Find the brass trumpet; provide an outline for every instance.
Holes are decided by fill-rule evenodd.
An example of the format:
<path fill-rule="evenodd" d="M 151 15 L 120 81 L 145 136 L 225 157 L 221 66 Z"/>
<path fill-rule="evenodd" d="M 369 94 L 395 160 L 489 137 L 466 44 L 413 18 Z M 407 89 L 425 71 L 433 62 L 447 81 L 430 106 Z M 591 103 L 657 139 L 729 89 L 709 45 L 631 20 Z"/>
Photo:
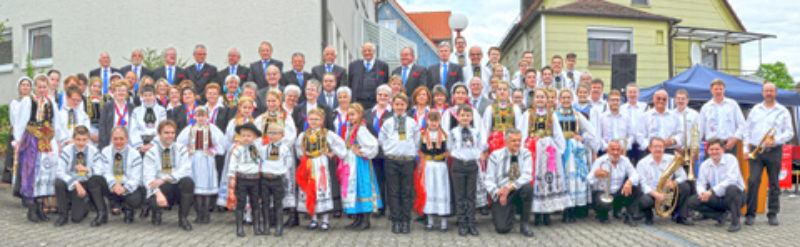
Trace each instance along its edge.
<path fill-rule="evenodd" d="M 777 133 L 777 129 L 776 131 L 775 126 L 773 123 L 773 126 L 768 129 L 768 130 L 762 138 L 758 145 L 748 154 L 748 158 L 751 159 L 755 159 L 757 155 L 763 153 L 766 145 L 767 140 L 771 140 L 774 141 L 774 137 Z"/>

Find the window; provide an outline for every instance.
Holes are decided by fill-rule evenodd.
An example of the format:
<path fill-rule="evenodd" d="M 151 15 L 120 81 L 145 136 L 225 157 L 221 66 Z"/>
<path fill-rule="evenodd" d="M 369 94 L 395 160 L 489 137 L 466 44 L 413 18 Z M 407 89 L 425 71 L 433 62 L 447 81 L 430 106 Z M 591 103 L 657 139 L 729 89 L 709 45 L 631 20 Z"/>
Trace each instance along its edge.
<path fill-rule="evenodd" d="M 397 31 L 397 21 L 393 19 L 389 20 L 381 20 L 379 21 L 379 25 L 388 29 L 396 33 Z"/>
<path fill-rule="evenodd" d="M 0 46 L 0 71 L 11 71 L 13 64 L 13 59 L 12 34 L 11 30 L 0 30 Z"/>
<path fill-rule="evenodd" d="M 48 22 L 46 23 L 36 24 L 27 27 L 27 51 L 30 55 L 33 64 L 37 66 L 48 66 L 52 64 L 52 25 Z"/>
<path fill-rule="evenodd" d="M 631 3 L 631 5 L 636 6 L 650 6 L 650 1 L 648 0 L 632 0 Z"/>
<path fill-rule="evenodd" d="M 632 52 L 632 30 L 628 28 L 600 27 L 588 27 L 588 42 L 589 64 L 597 66 L 607 66 L 611 65 L 612 56 L 616 54 L 626 54 Z"/>
<path fill-rule="evenodd" d="M 719 70 L 720 68 L 721 57 L 720 55 L 721 51 L 721 47 L 712 47 L 706 46 L 706 48 L 702 50 L 702 65 L 715 70 Z"/>

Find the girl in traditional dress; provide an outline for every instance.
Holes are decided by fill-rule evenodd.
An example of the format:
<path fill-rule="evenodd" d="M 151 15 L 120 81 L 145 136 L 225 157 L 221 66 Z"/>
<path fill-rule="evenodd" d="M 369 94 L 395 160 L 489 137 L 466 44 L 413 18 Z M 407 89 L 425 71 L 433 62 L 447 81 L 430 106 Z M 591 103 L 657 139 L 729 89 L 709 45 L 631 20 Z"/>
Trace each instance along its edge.
<path fill-rule="evenodd" d="M 15 179 L 16 177 L 14 173 L 16 166 L 15 148 L 17 139 L 14 138 L 15 135 L 20 136 L 24 130 L 14 128 L 15 123 L 21 120 L 18 116 L 19 106 L 22 100 L 30 95 L 33 87 L 33 80 L 26 76 L 19 78 L 16 84 L 18 90 L 19 98 L 17 99 L 13 99 L 9 105 L 9 118 L 11 126 L 10 134 L 12 133 L 9 137 L 5 159 L 5 170 L 2 177 L 3 182 L 9 182 L 15 185 Z"/>
<path fill-rule="evenodd" d="M 378 140 L 368 130 L 363 120 L 363 108 L 358 102 L 348 106 L 349 127 L 346 131 L 344 141 L 348 151 L 345 159 L 339 160 L 337 172 L 340 183 L 342 202 L 345 214 L 354 215 L 354 222 L 345 228 L 361 231 L 370 228 L 370 217 L 372 213 L 376 212 L 383 207 L 380 197 L 377 177 L 371 160 L 377 156 L 379 148 Z M 338 102 L 342 102 L 340 97 Z"/>
<path fill-rule="evenodd" d="M 499 81 L 494 91 L 497 96 L 494 103 L 487 107 L 481 118 L 483 122 L 482 127 L 484 129 L 484 133 L 489 133 L 487 136 L 487 142 L 489 146 L 489 154 L 495 150 L 505 147 L 504 139 L 504 134 L 506 130 L 512 127 L 519 126 L 522 114 L 520 110 L 519 106 L 515 105 L 509 101 L 510 86 L 507 81 Z"/>
<path fill-rule="evenodd" d="M 469 89 L 465 84 L 461 83 L 457 83 L 453 85 L 451 96 L 453 105 L 447 109 L 442 115 L 442 128 L 447 131 L 449 131 L 459 125 L 457 118 L 459 105 L 464 104 L 470 105 L 469 98 Z M 476 106 L 472 106 L 473 118 L 470 124 L 471 127 L 481 130 L 483 130 L 481 126 L 482 122 Z"/>
<path fill-rule="evenodd" d="M 283 137 L 278 145 L 291 145 L 293 144 L 297 134 L 296 128 L 290 112 L 285 111 L 281 106 L 282 97 L 281 92 L 276 89 L 272 89 L 266 92 L 265 98 L 267 109 L 268 110 L 255 119 L 254 123 L 256 127 L 260 129 L 263 133 L 267 133 L 270 125 L 279 125 L 284 129 L 284 133 Z M 286 191 L 284 198 L 283 196 L 282 204 L 283 208 L 292 209 L 296 207 L 296 198 L 294 193 L 296 186 L 294 177 L 296 168 L 292 165 L 284 175 L 284 183 Z M 268 135 L 264 134 L 261 139 L 262 145 L 267 145 L 271 144 Z M 264 208 L 266 211 L 268 208 Z"/>
<path fill-rule="evenodd" d="M 591 167 L 592 150 L 590 148 L 595 140 L 595 135 L 594 128 L 582 113 L 571 107 L 573 98 L 571 90 L 567 89 L 562 89 L 559 98 L 562 107 L 556 112 L 560 123 L 565 140 L 565 145 L 563 154 L 561 158 L 565 173 L 566 179 L 566 187 L 572 203 L 571 207 L 564 210 L 564 215 L 561 222 L 576 222 L 576 215 L 583 215 L 583 213 L 578 214 L 578 210 L 582 212 L 591 201 L 591 195 L 589 183 L 585 180 Z M 588 96 L 588 88 L 581 84 L 578 90 L 585 90 Z"/>
<path fill-rule="evenodd" d="M 296 155 L 300 160 L 296 176 L 297 182 L 300 189 L 298 193 L 298 211 L 310 214 L 312 218 L 308 228 L 313 229 L 319 228 L 323 231 L 329 230 L 328 213 L 334 209 L 331 182 L 332 177 L 329 168 L 329 158 L 336 156 L 343 159 L 348 154 L 344 141 L 333 132 L 322 127 L 325 114 L 319 107 L 308 111 L 309 129 L 300 134 L 295 142 Z M 322 220 L 319 224 L 319 214 L 322 214 Z"/>
<path fill-rule="evenodd" d="M 533 178 L 534 194 L 533 205 L 531 212 L 535 213 L 535 225 L 543 224 L 549 226 L 549 214 L 556 211 L 560 211 L 569 206 L 571 202 L 565 187 L 565 175 L 560 156 L 564 145 L 563 135 L 556 114 L 547 107 L 547 95 L 544 88 L 536 88 L 534 92 L 534 104 L 522 115 L 521 126 L 525 126 L 522 136 L 525 148 L 532 152 L 534 164 Z"/>
<path fill-rule="evenodd" d="M 105 99 L 102 95 L 102 79 L 98 77 L 91 77 L 89 80 L 89 93 L 84 104 L 86 112 L 90 119 L 90 138 L 92 145 L 96 145 L 99 141 L 99 126 L 101 117 L 102 109 L 105 103 Z"/>
<path fill-rule="evenodd" d="M 448 93 L 444 86 L 438 85 L 437 85 L 432 89 L 433 99 L 432 110 L 434 110 L 439 111 L 441 116 L 445 116 L 444 115 L 448 107 L 447 102 L 448 97 Z"/>
<path fill-rule="evenodd" d="M 414 186 L 416 191 L 416 197 L 414 203 L 414 209 L 421 215 L 426 215 L 427 219 L 426 230 L 433 230 L 436 215 L 440 220 L 440 230 L 445 231 L 448 229 L 445 217 L 451 214 L 451 199 L 450 176 L 448 166 L 446 162 L 447 150 L 447 131 L 441 128 L 441 114 L 437 111 L 431 111 L 427 117 L 427 126 L 421 133 L 420 139 L 419 162 L 416 169 Z"/>
<path fill-rule="evenodd" d="M 20 102 L 13 118 L 14 139 L 19 140 L 15 145 L 17 156 L 17 164 L 15 171 L 14 195 L 21 197 L 24 205 L 28 208 L 27 218 L 32 222 L 49 221 L 43 210 L 43 198 L 55 195 L 54 185 L 55 181 L 55 169 L 58 159 L 57 152 L 59 147 L 54 137 L 55 131 L 53 124 L 57 123 L 56 104 L 48 96 L 48 77 L 44 75 L 39 75 L 34 78 L 35 95 L 23 98 Z"/>
<path fill-rule="evenodd" d="M 427 87 L 418 87 L 413 93 L 411 98 L 412 104 L 415 105 L 408 110 L 407 115 L 414 119 L 417 124 L 421 127 L 421 130 L 426 128 L 426 119 L 427 115 L 430 110 L 429 105 L 431 101 L 431 96 L 430 92 Z"/>
<path fill-rule="evenodd" d="M 228 174 L 228 165 L 230 157 L 230 150 L 233 150 L 236 146 L 240 144 L 240 136 L 236 131 L 236 127 L 253 121 L 252 111 L 254 110 L 253 105 L 253 98 L 246 96 L 241 96 L 239 100 L 238 111 L 235 116 L 228 124 L 225 133 L 224 141 L 228 144 L 229 148 L 225 158 L 226 164 L 224 165 L 222 174 Z M 217 205 L 223 207 L 227 207 L 229 211 L 234 209 L 235 202 L 235 198 L 229 198 L 229 194 L 232 194 L 233 189 L 229 188 L 231 184 L 228 176 L 222 176 L 219 185 L 219 191 L 217 199 Z"/>
<path fill-rule="evenodd" d="M 215 155 L 223 155 L 227 149 L 226 143 L 223 132 L 215 125 L 208 123 L 208 110 L 203 105 L 196 109 L 195 114 L 196 122 L 188 126 L 181 131 L 177 138 L 177 142 L 187 147 L 190 160 L 192 164 L 192 178 L 195 184 L 194 194 L 195 196 L 195 208 L 197 213 L 195 223 L 205 224 L 209 223 L 209 209 L 211 205 L 211 200 L 213 196 L 218 194 L 219 190 L 218 182 L 219 180 L 219 175 L 216 169 Z"/>

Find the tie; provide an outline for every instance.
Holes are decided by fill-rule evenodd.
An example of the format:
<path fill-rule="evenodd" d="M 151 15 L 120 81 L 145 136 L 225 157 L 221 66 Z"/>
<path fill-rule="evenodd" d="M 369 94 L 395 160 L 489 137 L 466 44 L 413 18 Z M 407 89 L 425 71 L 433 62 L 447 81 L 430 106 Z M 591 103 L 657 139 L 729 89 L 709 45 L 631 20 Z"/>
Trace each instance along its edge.
<path fill-rule="evenodd" d="M 442 63 L 442 69 L 441 84 L 442 86 L 446 86 L 447 76 L 448 71 L 448 67 L 447 63 Z"/>
<path fill-rule="evenodd" d="M 197 72 L 201 72 L 202 68 L 202 64 L 197 64 Z"/>
<path fill-rule="evenodd" d="M 268 61 L 262 61 L 263 65 L 263 71 L 265 76 L 266 74 L 266 70 L 268 66 L 269 62 L 268 64 Z"/>
<path fill-rule="evenodd" d="M 326 65 L 326 70 L 329 74 L 331 71 L 331 67 L 333 66 L 329 65 Z"/>
<path fill-rule="evenodd" d="M 173 85 L 173 67 L 168 67 L 167 75 L 167 79 L 170 85 Z"/>
<path fill-rule="evenodd" d="M 517 155 L 512 155 L 511 157 L 509 170 L 509 174 L 510 182 L 512 183 L 520 177 L 519 164 Z"/>
<path fill-rule="evenodd" d="M 371 70 L 371 62 L 367 61 L 366 64 L 366 68 L 367 72 L 370 72 Z"/>
<path fill-rule="evenodd" d="M 115 179 L 119 182 L 123 181 L 124 175 L 123 161 L 122 163 L 123 157 L 121 153 L 116 153 L 114 157 L 113 168 L 114 175 Z"/>
<path fill-rule="evenodd" d="M 255 146 L 251 144 L 249 148 L 250 156 L 254 162 L 259 162 L 260 158 L 260 155 L 259 155 L 257 150 Z"/>
<path fill-rule="evenodd" d="M 68 129 L 70 129 L 70 130 L 74 129 L 76 121 L 75 118 L 75 114 L 74 109 L 70 109 L 68 113 Z"/>
<path fill-rule="evenodd" d="M 279 158 L 279 150 L 280 152 L 279 146 L 275 144 L 271 144 L 270 146 L 269 144 L 269 153 L 268 151 L 269 156 L 269 160 L 278 160 Z"/>
<path fill-rule="evenodd" d="M 76 154 L 76 159 L 75 163 L 78 165 L 86 166 L 86 162 L 84 152 L 81 151 Z M 78 172 L 79 176 L 85 176 L 86 173 L 84 172 Z"/>
<path fill-rule="evenodd" d="M 134 73 L 137 75 L 137 79 L 138 81 L 140 77 L 139 73 L 139 69 L 138 66 L 134 66 L 133 69 Z"/>
<path fill-rule="evenodd" d="M 407 81 L 407 77 L 408 67 L 403 67 L 402 77 L 403 83 L 404 88 L 405 86 Z"/>
<path fill-rule="evenodd" d="M 469 128 L 462 128 L 462 141 L 464 145 L 468 147 L 472 146 L 474 142 L 473 139 L 471 132 Z"/>
<path fill-rule="evenodd" d="M 236 75 L 236 66 L 231 66 L 230 69 L 230 75 Z"/>
<path fill-rule="evenodd" d="M 171 148 L 166 148 L 162 153 L 162 158 L 161 156 L 162 164 L 161 172 L 167 174 L 171 174 L 172 168 L 170 149 Z"/>
<path fill-rule="evenodd" d="M 474 107 L 478 107 L 478 99 L 473 99 L 472 102 L 472 106 Z"/>
<path fill-rule="evenodd" d="M 300 86 L 302 88 L 304 83 L 303 82 L 303 73 L 299 72 L 295 72 Z"/>
<path fill-rule="evenodd" d="M 461 55 L 456 56 L 458 57 L 458 62 L 460 66 L 464 66 L 464 56 L 463 54 Z"/>
<path fill-rule="evenodd" d="M 103 69 L 102 73 L 103 83 L 103 92 L 104 94 L 108 93 L 108 85 L 109 81 L 108 74 L 108 70 L 104 68 Z"/>
<path fill-rule="evenodd" d="M 406 130 L 405 123 L 406 119 L 405 116 L 401 116 L 397 118 L 397 126 L 398 136 L 399 140 L 405 140 L 406 138 Z"/>

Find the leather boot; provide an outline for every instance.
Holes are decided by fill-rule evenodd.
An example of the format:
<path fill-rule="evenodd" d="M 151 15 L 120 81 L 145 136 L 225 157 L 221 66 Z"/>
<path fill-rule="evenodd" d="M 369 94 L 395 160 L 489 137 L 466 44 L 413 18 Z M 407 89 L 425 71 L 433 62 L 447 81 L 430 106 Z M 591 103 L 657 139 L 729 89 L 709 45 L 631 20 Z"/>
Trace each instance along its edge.
<path fill-rule="evenodd" d="M 108 216 L 107 205 L 105 204 L 105 200 L 102 195 L 98 192 L 99 193 L 93 193 L 92 199 L 97 209 L 97 214 L 95 218 L 91 223 L 90 226 L 93 227 L 97 227 L 108 222 Z"/>
<path fill-rule="evenodd" d="M 360 221 L 358 225 L 353 228 L 354 230 L 358 231 L 362 231 L 370 228 L 370 218 L 371 214 L 369 213 L 363 213 L 365 214 L 360 214 Z"/>
<path fill-rule="evenodd" d="M 152 216 L 152 220 L 151 220 L 153 225 L 161 225 L 162 221 L 162 213 L 160 208 L 153 208 Z"/>
<path fill-rule="evenodd" d="M 147 218 L 150 214 L 151 209 L 150 205 L 143 205 L 142 209 L 139 216 L 141 218 Z"/>
<path fill-rule="evenodd" d="M 274 236 L 278 237 L 282 236 L 283 228 L 283 224 L 279 223 L 283 221 L 283 212 L 282 208 L 275 207 L 273 214 L 275 215 L 276 221 L 277 222 L 275 231 Z"/>
<path fill-rule="evenodd" d="M 240 209 L 237 209 L 235 212 L 236 224 L 237 228 L 236 233 L 238 237 L 244 237 L 245 235 L 244 229 L 243 228 L 244 214 L 244 210 Z"/>
<path fill-rule="evenodd" d="M 271 229 L 270 219 L 274 219 L 274 214 L 270 213 L 271 210 L 269 206 L 262 205 L 262 208 L 260 209 L 261 213 L 262 221 L 263 219 L 262 229 L 258 230 L 260 231 L 260 235 L 269 235 L 271 230 L 270 227 Z"/>
<path fill-rule="evenodd" d="M 361 223 L 363 216 L 362 214 L 356 214 L 355 216 L 354 214 L 354 219 L 352 223 L 344 227 L 347 229 L 354 229 L 358 227 Z"/>
<path fill-rule="evenodd" d="M 28 220 L 35 223 L 40 221 L 37 214 L 37 207 L 34 205 L 30 206 L 28 206 L 27 216 Z"/>
<path fill-rule="evenodd" d="M 37 216 L 40 222 L 41 221 L 45 222 L 49 221 L 49 219 L 44 211 L 44 202 L 42 199 L 38 199 L 36 212 Z"/>
<path fill-rule="evenodd" d="M 284 226 L 291 228 L 299 225 L 299 218 L 298 213 L 296 209 L 292 209 L 290 213 L 289 212 L 289 217 Z"/>
<path fill-rule="evenodd" d="M 124 218 L 124 222 L 127 223 L 133 223 L 134 221 L 134 219 L 135 209 L 125 207 L 127 208 L 123 208 Z"/>
<path fill-rule="evenodd" d="M 255 207 L 253 207 L 252 214 L 253 225 L 254 235 L 262 235 L 260 228 L 261 228 L 261 224 L 260 226 L 261 220 L 261 214 L 260 209 L 257 208 L 257 206 Z"/>
<path fill-rule="evenodd" d="M 191 231 L 192 227 L 188 219 L 187 220 L 189 211 L 188 207 L 185 207 L 187 209 L 183 209 L 184 207 L 179 208 L 179 226 L 183 229 L 187 231 Z"/>
<path fill-rule="evenodd" d="M 63 210 L 59 212 L 59 216 L 55 222 L 54 225 L 55 227 L 59 227 L 64 225 L 67 223 L 68 219 L 68 212 L 65 210 Z"/>

